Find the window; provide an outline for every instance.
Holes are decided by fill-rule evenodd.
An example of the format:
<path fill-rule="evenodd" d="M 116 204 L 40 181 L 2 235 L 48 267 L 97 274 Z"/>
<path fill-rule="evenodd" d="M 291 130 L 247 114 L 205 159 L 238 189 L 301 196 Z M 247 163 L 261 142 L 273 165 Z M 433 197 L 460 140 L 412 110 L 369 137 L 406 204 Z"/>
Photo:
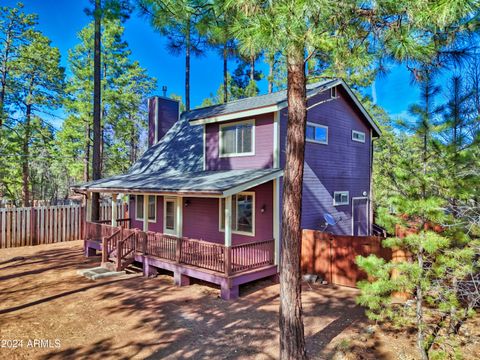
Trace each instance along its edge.
<path fill-rule="evenodd" d="M 332 87 L 331 90 L 331 98 L 337 98 L 337 89 L 336 87 Z"/>
<path fill-rule="evenodd" d="M 326 126 L 308 122 L 306 128 L 306 141 L 322 144 L 328 144 L 328 127 Z"/>
<path fill-rule="evenodd" d="M 343 205 L 348 205 L 349 203 L 349 192 L 347 191 L 337 191 L 339 192 L 334 192 L 334 196 L 333 203 L 334 206 Z"/>
<path fill-rule="evenodd" d="M 165 198 L 164 203 L 164 233 L 172 235 L 177 235 L 177 198 Z"/>
<path fill-rule="evenodd" d="M 232 196 L 232 212 L 231 216 L 232 226 L 232 232 L 254 236 L 254 220 L 255 212 L 254 208 L 255 206 L 254 193 L 241 193 Z M 223 197 L 220 201 L 220 230 L 224 232 L 225 224 L 225 200 Z"/>
<path fill-rule="evenodd" d="M 352 130 L 352 140 L 358 142 L 365 143 L 365 133 L 360 131 Z"/>
<path fill-rule="evenodd" d="M 254 155 L 254 120 L 247 121 L 230 124 L 220 125 L 220 157 L 241 156 L 250 155 Z"/>
<path fill-rule="evenodd" d="M 156 222 L 156 211 L 157 207 L 156 200 L 156 196 L 152 195 L 148 196 L 148 208 L 149 216 L 148 218 L 150 222 Z M 142 195 L 137 195 L 135 205 L 136 203 L 136 220 L 143 220 L 144 216 L 144 196 Z"/>

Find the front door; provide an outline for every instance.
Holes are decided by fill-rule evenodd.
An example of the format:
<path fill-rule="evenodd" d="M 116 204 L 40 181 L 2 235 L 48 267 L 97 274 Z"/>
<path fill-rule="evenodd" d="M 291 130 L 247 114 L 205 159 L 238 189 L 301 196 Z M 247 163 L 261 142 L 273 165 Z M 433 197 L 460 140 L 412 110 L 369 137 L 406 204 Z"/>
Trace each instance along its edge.
<path fill-rule="evenodd" d="M 354 236 L 367 236 L 368 234 L 369 210 L 368 212 L 369 207 L 367 198 L 352 198 L 352 227 L 353 227 L 352 231 Z"/>
<path fill-rule="evenodd" d="M 167 234 L 177 236 L 178 234 L 178 230 L 177 207 L 177 198 L 172 198 L 166 197 L 164 201 L 164 233 Z"/>

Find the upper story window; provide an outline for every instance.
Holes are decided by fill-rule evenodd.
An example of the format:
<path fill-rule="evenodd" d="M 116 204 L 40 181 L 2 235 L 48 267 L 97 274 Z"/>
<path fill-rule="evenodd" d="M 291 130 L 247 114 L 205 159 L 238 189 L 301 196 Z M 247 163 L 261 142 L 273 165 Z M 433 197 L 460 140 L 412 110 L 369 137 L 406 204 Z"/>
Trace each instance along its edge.
<path fill-rule="evenodd" d="M 148 197 L 148 220 L 151 222 L 156 222 L 157 197 L 155 195 L 151 195 L 149 196 Z M 138 195 L 137 194 L 135 203 L 136 209 L 135 215 L 136 220 L 143 220 L 144 216 L 144 196 L 142 195 Z"/>
<path fill-rule="evenodd" d="M 334 206 L 343 205 L 348 205 L 349 203 L 349 191 L 336 191 L 335 193 L 334 191 L 333 204 Z"/>
<path fill-rule="evenodd" d="M 365 143 L 365 133 L 360 131 L 352 130 L 352 140 L 358 142 Z"/>
<path fill-rule="evenodd" d="M 328 127 L 323 125 L 308 122 L 306 128 L 306 141 L 322 144 L 328 144 Z"/>
<path fill-rule="evenodd" d="M 220 126 L 219 133 L 220 140 L 219 144 L 220 148 L 220 157 L 226 157 L 241 156 L 254 155 L 254 132 L 255 127 L 254 120 L 245 121 L 221 125 Z"/>

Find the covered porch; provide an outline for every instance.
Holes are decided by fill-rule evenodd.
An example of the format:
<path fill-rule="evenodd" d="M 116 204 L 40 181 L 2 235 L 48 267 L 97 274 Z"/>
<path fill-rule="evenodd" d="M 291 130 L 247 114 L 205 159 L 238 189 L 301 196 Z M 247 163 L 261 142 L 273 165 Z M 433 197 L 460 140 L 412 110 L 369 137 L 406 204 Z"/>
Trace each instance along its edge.
<path fill-rule="evenodd" d="M 129 219 L 119 219 L 115 204 L 119 193 L 111 189 L 95 189 L 97 192 L 110 193 L 112 198 L 112 221 L 92 222 L 90 206 L 91 193 L 95 190 L 85 188 L 88 200 L 85 245 L 86 256 L 92 255 L 98 250 L 102 251 L 102 260 L 103 264 L 112 263 L 118 271 L 135 261 L 143 264 L 144 276 L 149 276 L 161 269 L 173 272 L 175 284 L 182 286 L 188 285 L 191 277 L 220 285 L 222 299 L 232 299 L 238 297 L 239 285 L 262 278 L 276 275 L 278 271 L 279 246 L 278 203 L 278 181 L 279 171 L 257 171 L 257 176 L 250 179 L 236 176 L 233 184 L 215 175 L 219 185 L 227 188 L 206 192 L 204 188 L 199 191 L 191 188 L 178 191 L 153 191 L 124 189 L 122 194 L 129 194 Z"/>

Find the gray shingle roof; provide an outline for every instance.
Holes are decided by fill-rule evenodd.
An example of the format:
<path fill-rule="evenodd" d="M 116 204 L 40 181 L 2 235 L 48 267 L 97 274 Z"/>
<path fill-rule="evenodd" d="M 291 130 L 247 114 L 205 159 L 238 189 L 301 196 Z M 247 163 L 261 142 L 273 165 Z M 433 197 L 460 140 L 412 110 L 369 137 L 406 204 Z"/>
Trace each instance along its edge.
<path fill-rule="evenodd" d="M 163 193 L 199 193 L 222 194 L 224 191 L 265 178 L 271 179 L 271 176 L 280 175 L 282 171 L 278 169 L 249 169 L 243 170 L 203 171 L 174 174 L 166 172 L 136 173 L 131 173 L 112 177 L 83 184 L 76 187 L 81 190 L 89 190 L 118 191 Z"/>
<path fill-rule="evenodd" d="M 190 121 L 226 114 L 273 105 L 281 103 L 287 100 L 287 91 L 283 90 L 269 94 L 246 98 L 208 107 L 193 110 L 183 113 L 182 117 Z M 307 85 L 307 97 L 316 93 L 324 88 L 327 88 L 334 83 L 338 83 L 338 79 L 330 79 L 310 84 Z"/>

